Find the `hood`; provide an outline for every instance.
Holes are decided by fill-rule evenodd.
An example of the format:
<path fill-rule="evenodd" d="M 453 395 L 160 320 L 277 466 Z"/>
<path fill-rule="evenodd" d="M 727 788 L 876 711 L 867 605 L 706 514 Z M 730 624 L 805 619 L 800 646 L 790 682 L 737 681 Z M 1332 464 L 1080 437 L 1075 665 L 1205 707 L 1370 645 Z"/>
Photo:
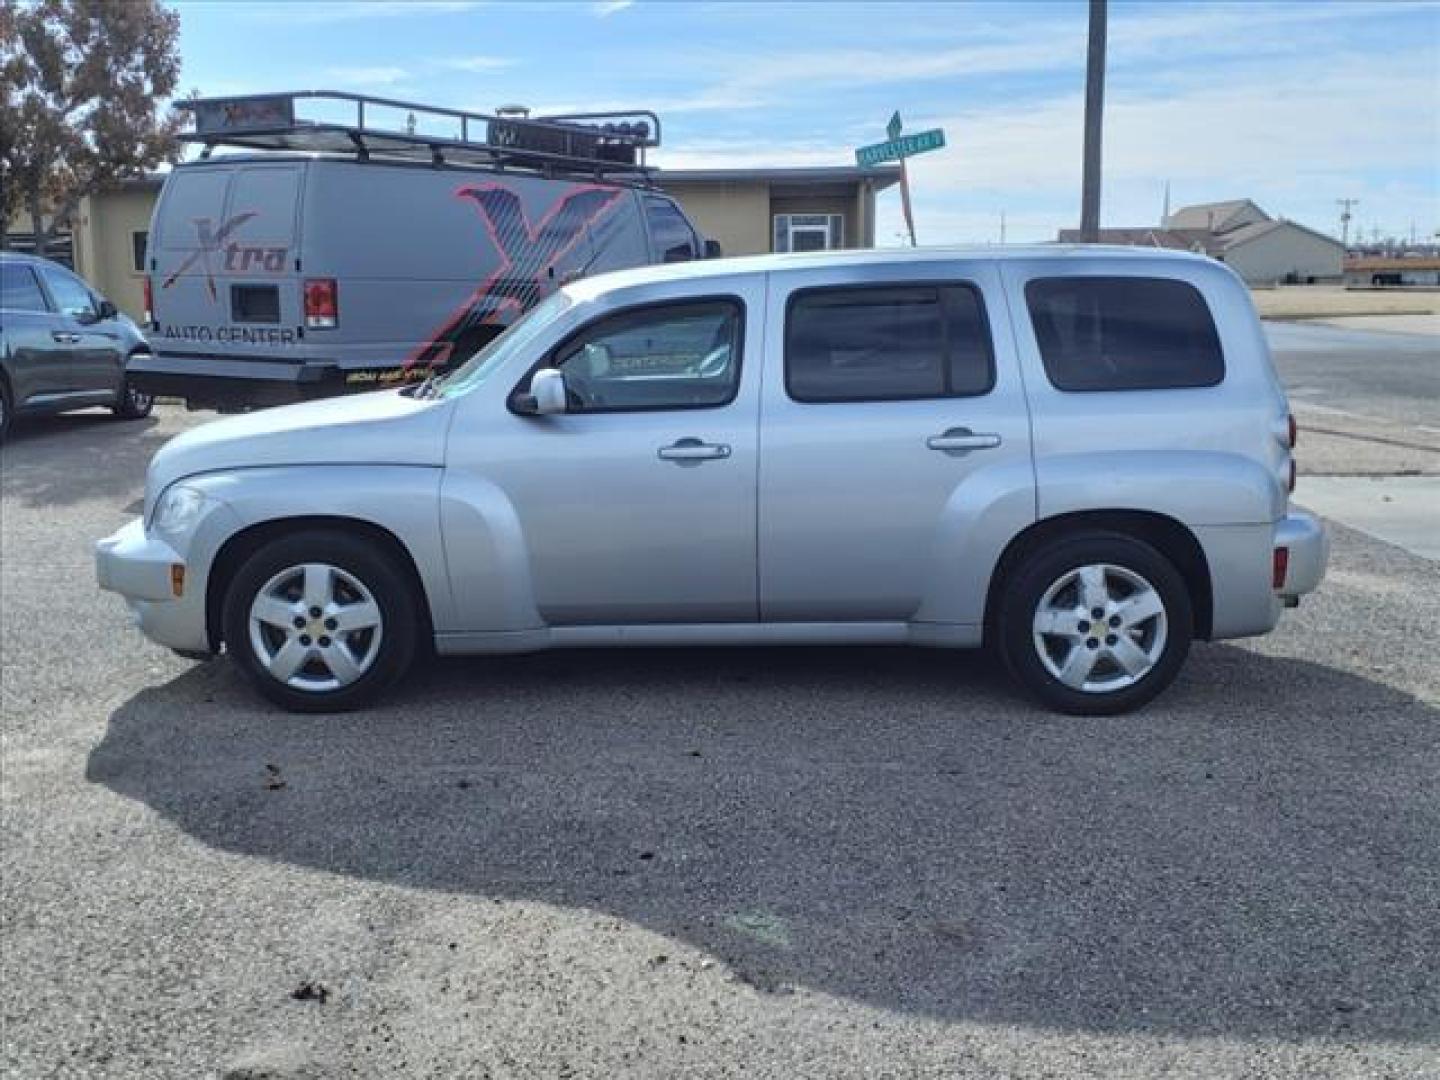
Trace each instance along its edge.
<path fill-rule="evenodd" d="M 157 452 L 148 469 L 146 488 L 146 516 L 154 499 L 173 481 L 204 473 L 241 468 L 301 465 L 395 465 L 442 466 L 449 404 L 442 400 L 421 400 L 389 390 L 283 406 L 224 418 L 199 426 L 172 439 Z"/>

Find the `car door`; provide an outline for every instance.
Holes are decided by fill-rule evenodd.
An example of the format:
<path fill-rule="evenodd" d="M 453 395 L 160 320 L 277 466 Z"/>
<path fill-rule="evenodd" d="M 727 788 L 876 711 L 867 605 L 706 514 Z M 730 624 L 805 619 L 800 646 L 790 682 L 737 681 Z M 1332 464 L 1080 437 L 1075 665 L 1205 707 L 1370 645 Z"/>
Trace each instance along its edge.
<path fill-rule="evenodd" d="M 43 404 L 64 394 L 70 387 L 68 320 L 54 312 L 31 263 L 8 261 L 0 262 L 0 319 L 6 352 L 5 365 L 16 408 Z"/>
<path fill-rule="evenodd" d="M 638 304 L 595 317 L 571 333 L 536 366 L 557 366 L 567 379 L 569 412 L 542 416 L 521 415 L 499 402 L 485 418 L 463 413 L 451 429 L 446 474 L 471 474 L 502 491 L 523 535 L 539 617 L 548 625 L 673 623 L 756 620 L 755 506 L 758 372 L 750 370 L 763 329 L 754 315 L 765 299 L 761 281 L 738 281 L 716 294 Z M 514 391 L 528 390 L 528 374 Z"/>
<path fill-rule="evenodd" d="M 101 318 L 97 300 L 86 284 L 68 271 L 53 265 L 40 265 L 39 270 L 60 319 L 57 335 L 62 338 L 67 352 L 68 390 L 74 393 L 92 392 L 99 394 L 118 392 L 123 373 L 124 357 L 120 331 L 114 320 Z"/>
<path fill-rule="evenodd" d="M 971 597 L 990 568 L 972 565 L 963 540 L 968 516 L 989 505 L 995 491 L 1013 487 L 1021 493 L 1009 508 L 1022 528 L 1034 513 L 1028 414 L 1009 333 L 991 333 L 1007 325 L 998 276 L 988 264 L 937 266 L 929 276 L 903 264 L 872 269 L 882 279 L 860 284 L 825 270 L 772 275 L 759 478 L 759 569 L 761 617 L 766 621 L 969 621 L 979 617 L 948 600 L 968 577 Z"/>

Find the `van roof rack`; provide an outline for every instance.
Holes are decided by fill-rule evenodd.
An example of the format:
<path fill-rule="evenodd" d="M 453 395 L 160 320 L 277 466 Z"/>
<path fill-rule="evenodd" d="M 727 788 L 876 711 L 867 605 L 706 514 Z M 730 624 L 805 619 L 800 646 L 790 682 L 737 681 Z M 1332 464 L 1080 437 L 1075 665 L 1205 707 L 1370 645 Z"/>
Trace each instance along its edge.
<path fill-rule="evenodd" d="M 352 154 L 364 161 L 375 155 L 437 164 L 455 163 L 530 170 L 548 174 L 580 174 L 597 178 L 620 175 L 648 177 L 652 169 L 645 161 L 645 150 L 660 145 L 660 123 L 656 114 L 648 110 L 566 114 L 531 118 L 521 107 L 506 106 L 501 114 L 478 113 L 353 93 L 319 90 L 217 98 L 192 98 L 174 104 L 193 115 L 193 131 L 181 134 L 182 141 L 203 144 L 202 158 L 220 145 L 252 149 Z M 304 101 L 307 118 L 297 115 L 297 105 Z"/>

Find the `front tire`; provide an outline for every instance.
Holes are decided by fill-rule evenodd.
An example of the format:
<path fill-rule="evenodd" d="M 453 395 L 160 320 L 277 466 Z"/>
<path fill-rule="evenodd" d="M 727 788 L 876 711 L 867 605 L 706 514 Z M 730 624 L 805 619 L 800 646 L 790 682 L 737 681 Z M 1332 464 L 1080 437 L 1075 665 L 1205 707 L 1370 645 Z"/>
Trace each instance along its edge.
<path fill-rule="evenodd" d="M 1004 584 L 996 626 L 1002 658 L 1014 678 L 1046 707 L 1072 715 L 1112 715 L 1135 710 L 1150 701 L 1173 681 L 1188 653 L 1193 635 L 1192 605 L 1186 584 L 1172 563 L 1152 546 L 1126 535 L 1094 531 L 1056 540 L 1027 557 Z"/>
<path fill-rule="evenodd" d="M 131 420 L 142 419 L 150 415 L 154 406 L 154 397 L 137 390 L 127 377 L 122 383 L 116 403 L 111 410 L 118 419 Z"/>
<path fill-rule="evenodd" d="M 420 625 L 414 594 L 406 574 L 387 553 L 365 538 L 328 530 L 313 530 L 282 537 L 262 547 L 239 568 L 227 591 L 222 615 L 226 649 L 261 694 L 287 710 L 306 713 L 347 711 L 371 704 L 406 673 L 414 657 Z"/>

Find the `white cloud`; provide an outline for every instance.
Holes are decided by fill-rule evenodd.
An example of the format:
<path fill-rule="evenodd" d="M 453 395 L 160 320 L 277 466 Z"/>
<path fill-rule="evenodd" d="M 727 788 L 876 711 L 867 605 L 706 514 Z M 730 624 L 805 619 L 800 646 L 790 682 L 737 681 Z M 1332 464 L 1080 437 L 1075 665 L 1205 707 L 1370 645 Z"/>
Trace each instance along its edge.
<path fill-rule="evenodd" d="M 592 11 L 597 17 L 604 18 L 608 17 L 632 6 L 635 0 L 598 0 L 592 6 Z"/>

